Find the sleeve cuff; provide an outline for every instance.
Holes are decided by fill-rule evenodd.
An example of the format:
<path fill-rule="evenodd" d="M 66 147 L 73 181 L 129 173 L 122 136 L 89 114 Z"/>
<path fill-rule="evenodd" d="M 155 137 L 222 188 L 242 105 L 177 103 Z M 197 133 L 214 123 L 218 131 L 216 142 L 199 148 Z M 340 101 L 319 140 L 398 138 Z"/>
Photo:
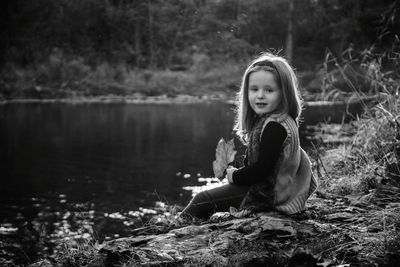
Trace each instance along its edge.
<path fill-rule="evenodd" d="M 230 184 L 234 184 L 233 177 L 233 176 L 236 171 L 235 169 L 234 173 L 233 171 L 231 175 L 228 175 L 228 181 Z"/>

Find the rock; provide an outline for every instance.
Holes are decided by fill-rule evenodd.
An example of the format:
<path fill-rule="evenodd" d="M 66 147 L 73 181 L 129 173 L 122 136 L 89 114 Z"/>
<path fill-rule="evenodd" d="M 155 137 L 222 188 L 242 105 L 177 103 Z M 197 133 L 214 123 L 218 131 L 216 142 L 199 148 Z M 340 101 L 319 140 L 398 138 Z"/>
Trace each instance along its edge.
<path fill-rule="evenodd" d="M 330 214 L 325 216 L 325 218 L 329 221 L 350 222 L 357 220 L 357 217 L 354 216 L 354 213 L 346 212 L 337 212 L 339 213 Z"/>
<path fill-rule="evenodd" d="M 288 217 L 273 213 L 259 213 L 256 217 L 244 218 L 237 218 L 221 222 L 211 222 L 199 225 L 191 225 L 172 230 L 166 233 L 157 235 L 143 235 L 117 239 L 104 244 L 99 252 L 106 257 L 106 262 L 116 262 L 116 257 L 120 257 L 121 262 L 129 258 L 132 264 L 151 266 L 157 263 L 164 265 L 179 265 L 183 264 L 194 265 L 230 266 L 233 262 L 250 263 L 256 263 L 277 262 L 277 252 L 280 256 L 280 261 L 289 260 L 294 246 L 287 245 L 285 240 L 295 240 L 300 236 L 312 236 L 319 233 L 315 224 L 298 222 Z"/>
<path fill-rule="evenodd" d="M 50 260 L 45 259 L 30 265 L 30 267 L 51 267 L 55 265 L 53 264 L 49 261 Z M 0 260 L 1 266 L 8 266 L 5 263 Z"/>

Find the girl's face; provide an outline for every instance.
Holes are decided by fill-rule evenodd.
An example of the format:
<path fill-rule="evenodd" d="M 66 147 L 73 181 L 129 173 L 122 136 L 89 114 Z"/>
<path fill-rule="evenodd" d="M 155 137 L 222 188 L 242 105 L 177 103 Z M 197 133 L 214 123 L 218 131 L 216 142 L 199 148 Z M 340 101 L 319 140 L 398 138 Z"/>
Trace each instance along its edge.
<path fill-rule="evenodd" d="M 278 85 L 275 78 L 274 74 L 268 71 L 260 70 L 249 74 L 248 95 L 248 100 L 250 105 L 254 112 L 258 115 L 274 112 L 278 107 L 281 101 L 282 95 L 281 89 Z"/>

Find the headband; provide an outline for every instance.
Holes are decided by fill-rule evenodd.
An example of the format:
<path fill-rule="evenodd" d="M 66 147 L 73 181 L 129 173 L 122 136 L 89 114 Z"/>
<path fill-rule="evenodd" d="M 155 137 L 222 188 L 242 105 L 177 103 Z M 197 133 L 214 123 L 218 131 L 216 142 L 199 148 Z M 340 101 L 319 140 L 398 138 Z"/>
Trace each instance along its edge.
<path fill-rule="evenodd" d="M 262 61 L 256 62 L 253 64 L 253 67 L 258 66 L 266 66 L 271 67 L 276 69 L 275 65 L 270 61 L 266 60 Z"/>

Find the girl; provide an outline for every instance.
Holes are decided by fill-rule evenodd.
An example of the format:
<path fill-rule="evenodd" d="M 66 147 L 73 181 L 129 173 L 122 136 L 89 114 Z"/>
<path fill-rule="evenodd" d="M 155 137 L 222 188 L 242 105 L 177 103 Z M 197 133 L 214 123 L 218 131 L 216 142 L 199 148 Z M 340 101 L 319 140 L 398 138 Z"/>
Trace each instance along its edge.
<path fill-rule="evenodd" d="M 250 63 L 243 76 L 241 87 L 238 97 L 234 130 L 247 148 L 244 167 L 237 169 L 233 167 L 228 167 L 226 177 L 229 183 L 225 185 L 198 193 L 182 212 L 183 216 L 189 215 L 200 218 L 205 218 L 217 211 L 227 211 L 231 206 L 252 211 L 276 210 L 286 214 L 294 214 L 304 210 L 306 199 L 317 189 L 317 182 L 312 174 L 310 160 L 299 144 L 298 120 L 301 113 L 302 103 L 299 92 L 297 79 L 292 68 L 284 58 L 266 52 Z"/>

